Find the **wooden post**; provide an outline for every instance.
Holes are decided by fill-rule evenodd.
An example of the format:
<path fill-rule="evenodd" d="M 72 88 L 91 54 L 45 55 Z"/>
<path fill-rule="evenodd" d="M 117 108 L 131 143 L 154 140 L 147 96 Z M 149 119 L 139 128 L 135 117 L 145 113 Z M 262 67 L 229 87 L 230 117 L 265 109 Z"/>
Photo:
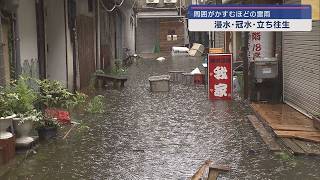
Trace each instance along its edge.
<path fill-rule="evenodd" d="M 215 166 L 210 166 L 209 169 L 208 179 L 206 180 L 216 180 L 218 178 L 219 174 L 223 172 L 227 172 L 230 171 L 230 167 L 226 166 L 221 166 L 213 165 Z"/>

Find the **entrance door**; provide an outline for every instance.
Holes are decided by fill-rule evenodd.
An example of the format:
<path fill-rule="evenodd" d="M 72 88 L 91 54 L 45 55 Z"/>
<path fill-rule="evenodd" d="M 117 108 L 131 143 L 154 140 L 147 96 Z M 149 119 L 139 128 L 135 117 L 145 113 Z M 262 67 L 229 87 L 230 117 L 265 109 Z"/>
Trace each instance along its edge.
<path fill-rule="evenodd" d="M 64 0 L 44 0 L 45 14 L 45 23 L 46 45 L 46 54 L 47 64 L 46 62 L 47 77 L 48 79 L 57 80 L 61 81 L 67 87 L 67 65 L 66 48 L 65 15 L 65 4 Z"/>
<path fill-rule="evenodd" d="M 95 72 L 95 48 L 94 50 L 95 42 L 94 40 L 95 36 L 94 19 L 91 17 L 81 15 L 77 17 L 78 42 L 78 57 L 79 61 L 80 81 L 80 88 L 82 89 L 88 87 L 89 84 L 91 79 L 92 74 Z"/>
<path fill-rule="evenodd" d="M 2 37 L 2 45 L 0 45 L 0 48 L 2 48 L 2 55 L 0 49 L 0 56 L 0 61 L 2 57 L 3 60 L 0 63 L 0 71 L 4 71 L 0 74 L 1 75 L 0 80 L 0 85 L 4 85 L 9 83 L 10 81 L 10 70 L 9 51 L 9 39 L 8 41 L 9 35 L 9 24 L 3 23 L 2 24 L 2 31 L 0 28 L 0 33 L 3 32 L 0 35 L 0 41 Z"/>

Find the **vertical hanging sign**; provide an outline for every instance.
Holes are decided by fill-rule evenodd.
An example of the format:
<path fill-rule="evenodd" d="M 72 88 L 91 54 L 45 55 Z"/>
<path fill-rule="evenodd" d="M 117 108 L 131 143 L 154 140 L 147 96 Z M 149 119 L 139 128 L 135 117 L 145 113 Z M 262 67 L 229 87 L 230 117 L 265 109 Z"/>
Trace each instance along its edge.
<path fill-rule="evenodd" d="M 209 99 L 212 100 L 231 100 L 232 98 L 232 54 L 208 54 L 208 89 Z"/>

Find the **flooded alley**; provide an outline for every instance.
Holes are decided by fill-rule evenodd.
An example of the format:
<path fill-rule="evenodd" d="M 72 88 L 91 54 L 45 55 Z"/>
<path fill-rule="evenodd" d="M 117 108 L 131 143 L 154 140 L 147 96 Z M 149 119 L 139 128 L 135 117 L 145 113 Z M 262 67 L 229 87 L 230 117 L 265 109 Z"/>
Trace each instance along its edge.
<path fill-rule="evenodd" d="M 292 180 L 299 179 L 313 180 L 320 179 L 320 157 L 294 156 L 284 157 L 280 154 L 271 153 L 261 139 L 245 116 L 253 113 L 248 105 L 241 101 L 217 101 L 213 102 L 208 100 L 205 86 L 187 86 L 180 83 L 172 83 L 170 93 L 153 93 L 149 91 L 148 76 L 167 74 L 171 70 L 181 70 L 189 72 L 195 68 L 201 66 L 202 59 L 181 56 L 167 59 L 162 62 L 151 59 L 142 59 L 130 67 L 128 71 L 128 79 L 123 90 L 114 90 L 110 88 L 99 93 L 105 95 L 106 111 L 103 115 L 75 115 L 75 120 L 83 122 L 90 129 L 75 129 L 65 141 L 60 138 L 46 143 L 41 143 L 36 153 L 27 159 L 15 169 L 13 169 L 0 179 L 19 180 L 31 179 L 38 180 L 64 179 L 125 180 L 143 179 L 150 180 L 162 180 L 167 179 L 182 180 L 190 178 L 204 161 L 210 159 L 216 164 L 230 165 L 231 169 L 229 173 L 222 175 L 221 179 L 288 179 Z"/>

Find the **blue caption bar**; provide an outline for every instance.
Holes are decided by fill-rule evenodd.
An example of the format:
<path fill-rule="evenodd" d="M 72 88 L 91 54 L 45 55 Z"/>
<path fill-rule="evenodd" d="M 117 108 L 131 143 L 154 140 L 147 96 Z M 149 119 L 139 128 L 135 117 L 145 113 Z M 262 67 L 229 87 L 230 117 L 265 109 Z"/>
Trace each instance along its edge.
<path fill-rule="evenodd" d="M 309 5 L 193 5 L 189 6 L 188 13 L 188 18 L 191 19 L 312 19 L 311 6 Z"/>

